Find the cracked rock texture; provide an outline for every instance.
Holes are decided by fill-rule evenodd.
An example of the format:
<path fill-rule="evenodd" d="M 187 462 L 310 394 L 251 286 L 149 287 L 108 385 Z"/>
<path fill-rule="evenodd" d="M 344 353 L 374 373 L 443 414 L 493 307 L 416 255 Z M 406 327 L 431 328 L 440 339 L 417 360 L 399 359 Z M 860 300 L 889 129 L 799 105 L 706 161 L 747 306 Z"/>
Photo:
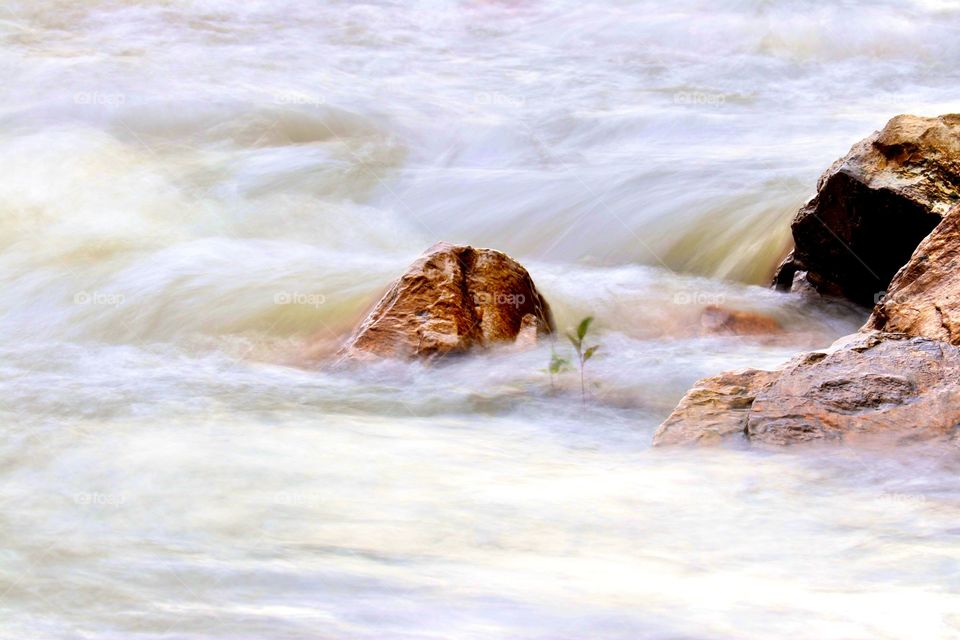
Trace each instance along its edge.
<path fill-rule="evenodd" d="M 417 259 L 389 289 L 358 327 L 338 355 L 345 359 L 409 358 L 428 358 L 464 352 L 473 348 L 514 341 L 520 336 L 520 343 L 527 347 L 539 335 L 552 332 L 555 328 L 549 305 L 538 291 L 525 268 L 507 255 L 496 250 L 438 243 Z"/>
<path fill-rule="evenodd" d="M 826 351 L 805 353 L 795 358 L 778 371 L 750 370 L 723 374 L 699 381 L 655 434 L 654 444 L 710 444 L 725 440 L 738 439 L 760 444 L 785 445 L 816 441 L 846 442 L 876 436 L 900 442 L 933 439 L 952 439 L 956 444 L 960 418 L 960 348 L 932 339 L 880 332 L 866 332 L 843 338 Z"/>

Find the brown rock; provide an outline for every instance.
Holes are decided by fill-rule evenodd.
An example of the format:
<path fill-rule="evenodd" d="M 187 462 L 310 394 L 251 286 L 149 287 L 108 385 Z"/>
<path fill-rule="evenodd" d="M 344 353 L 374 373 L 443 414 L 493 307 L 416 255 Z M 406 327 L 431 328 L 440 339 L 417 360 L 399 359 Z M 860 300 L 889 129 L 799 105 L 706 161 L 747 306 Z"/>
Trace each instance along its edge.
<path fill-rule="evenodd" d="M 725 374 L 702 380 L 687 394 L 655 435 L 655 444 L 705 443 L 739 438 L 754 443 L 782 445 L 814 441 L 860 441 L 876 437 L 897 441 L 946 438 L 960 445 L 960 203 L 960 114 L 936 118 L 896 117 L 882 130 L 857 145 L 820 178 L 817 196 L 800 211 L 793 226 L 796 248 L 778 271 L 777 285 L 794 290 L 814 288 L 818 293 L 844 296 L 865 305 L 886 290 L 861 332 L 839 340 L 828 351 L 802 354 L 774 372 L 751 371 Z M 712 310 L 704 324 L 726 325 L 722 310 Z"/>
<path fill-rule="evenodd" d="M 673 412 L 659 428 L 654 439 L 654 445 L 681 444 L 714 444 L 726 439 L 743 436 L 747 416 L 758 391 L 771 383 L 779 373 L 750 369 L 738 372 L 729 372 L 701 380 L 687 393 Z"/>
<path fill-rule="evenodd" d="M 782 328 L 778 321 L 771 317 L 755 312 L 726 309 L 716 305 L 708 305 L 701 315 L 701 333 L 711 335 L 756 335 L 781 333 Z"/>
<path fill-rule="evenodd" d="M 702 380 L 686 395 L 670 417 L 657 429 L 654 445 L 701 443 L 743 438 L 752 443 L 782 445 L 825 440 L 839 441 L 862 440 L 868 436 L 891 438 L 901 441 L 937 438 L 956 438 L 960 422 L 960 349 L 940 341 L 872 331 L 842 338 L 827 351 L 808 353 L 795 358 L 778 371 L 727 374 Z"/>
<path fill-rule="evenodd" d="M 848 154 L 833 164 L 819 179 L 816 196 L 799 211 L 792 225 L 795 248 L 779 268 L 773 283 L 781 290 L 791 290 L 796 272 L 805 271 L 807 280 L 819 293 L 844 297 L 870 307 L 877 293 L 886 290 L 891 279 L 921 241 L 960 198 L 960 114 L 931 118 L 904 115 L 896 116 L 880 131 L 853 146 Z"/>
<path fill-rule="evenodd" d="M 513 342 L 521 332 L 524 343 L 531 341 L 531 326 L 538 334 L 551 333 L 555 328 L 549 306 L 536 288 L 528 272 L 518 263 L 503 253 L 494 250 L 438 243 L 412 264 L 387 292 L 357 328 L 340 353 L 341 357 L 358 359 L 431 357 L 462 352 L 500 342 Z"/>
<path fill-rule="evenodd" d="M 885 296 L 880 300 L 864 328 L 895 332 L 941 340 L 954 345 L 960 345 L 960 206 L 953 209 L 926 239 L 922 241 L 907 264 L 894 277 Z"/>

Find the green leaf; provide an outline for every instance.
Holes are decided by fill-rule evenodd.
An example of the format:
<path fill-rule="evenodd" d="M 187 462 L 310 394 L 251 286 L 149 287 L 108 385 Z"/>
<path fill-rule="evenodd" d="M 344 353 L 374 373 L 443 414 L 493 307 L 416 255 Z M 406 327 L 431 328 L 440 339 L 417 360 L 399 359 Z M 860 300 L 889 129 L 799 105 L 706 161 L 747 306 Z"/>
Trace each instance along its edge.
<path fill-rule="evenodd" d="M 567 359 L 563 358 L 556 354 L 552 354 L 549 367 L 549 372 L 555 374 L 560 373 L 563 369 L 568 363 Z"/>
<path fill-rule="evenodd" d="M 588 348 L 584 353 L 584 361 L 589 360 L 599 347 L 599 345 L 595 345 Z"/>
<path fill-rule="evenodd" d="M 573 335 L 567 332 L 566 336 L 573 346 L 579 351 L 581 347 L 582 340 L 578 339 Z"/>
<path fill-rule="evenodd" d="M 593 320 L 593 316 L 588 316 L 581 321 L 577 329 L 577 334 L 581 341 L 586 337 L 589 327 Z"/>

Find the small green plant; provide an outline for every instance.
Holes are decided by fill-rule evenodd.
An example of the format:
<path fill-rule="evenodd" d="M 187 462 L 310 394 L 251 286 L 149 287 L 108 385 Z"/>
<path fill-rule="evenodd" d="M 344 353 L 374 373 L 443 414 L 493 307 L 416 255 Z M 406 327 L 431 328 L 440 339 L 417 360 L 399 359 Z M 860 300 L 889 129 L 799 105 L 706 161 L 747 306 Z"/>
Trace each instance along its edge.
<path fill-rule="evenodd" d="M 555 377 L 565 370 L 569 368 L 570 361 L 557 353 L 553 345 L 551 345 L 551 356 L 548 368 L 547 370 L 550 376 L 550 385 L 551 391 L 555 389 L 554 381 Z"/>
<path fill-rule="evenodd" d="M 590 346 L 585 348 L 584 342 L 589 330 L 591 324 L 593 320 L 593 316 L 588 316 L 581 321 L 578 326 L 575 335 L 571 333 L 567 333 L 567 337 L 575 349 L 579 363 L 580 375 L 581 396 L 582 402 L 585 402 L 585 390 L 584 373 L 585 363 L 595 354 L 599 347 L 599 345 Z"/>

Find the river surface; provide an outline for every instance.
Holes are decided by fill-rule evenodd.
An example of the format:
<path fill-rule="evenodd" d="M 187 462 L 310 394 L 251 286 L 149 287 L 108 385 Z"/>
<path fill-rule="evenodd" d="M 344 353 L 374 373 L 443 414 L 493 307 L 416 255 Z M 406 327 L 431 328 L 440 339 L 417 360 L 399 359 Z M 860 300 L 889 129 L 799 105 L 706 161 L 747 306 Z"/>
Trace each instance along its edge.
<path fill-rule="evenodd" d="M 652 433 L 695 379 L 731 368 L 774 366 L 801 350 L 823 347 L 862 324 L 866 310 L 773 293 L 764 285 L 789 244 L 789 221 L 829 163 L 896 113 L 960 112 L 960 4 L 954 0 L 640 2 L 526 1 L 403 2 L 33 1 L 0 4 L 0 632 L 3 639 L 769 639 L 960 638 L 960 464 L 937 449 L 880 454 L 854 450 L 651 450 Z M 416 256 L 439 239 L 495 247 L 526 264 L 564 329 L 592 313 L 600 351 L 586 370 L 586 403 L 574 372 L 548 380 L 549 345 L 525 352 L 493 352 L 435 366 L 389 363 L 344 372 L 321 364 L 363 312 Z M 774 337 L 703 336 L 699 314 L 710 304 L 769 314 L 785 328 Z"/>

